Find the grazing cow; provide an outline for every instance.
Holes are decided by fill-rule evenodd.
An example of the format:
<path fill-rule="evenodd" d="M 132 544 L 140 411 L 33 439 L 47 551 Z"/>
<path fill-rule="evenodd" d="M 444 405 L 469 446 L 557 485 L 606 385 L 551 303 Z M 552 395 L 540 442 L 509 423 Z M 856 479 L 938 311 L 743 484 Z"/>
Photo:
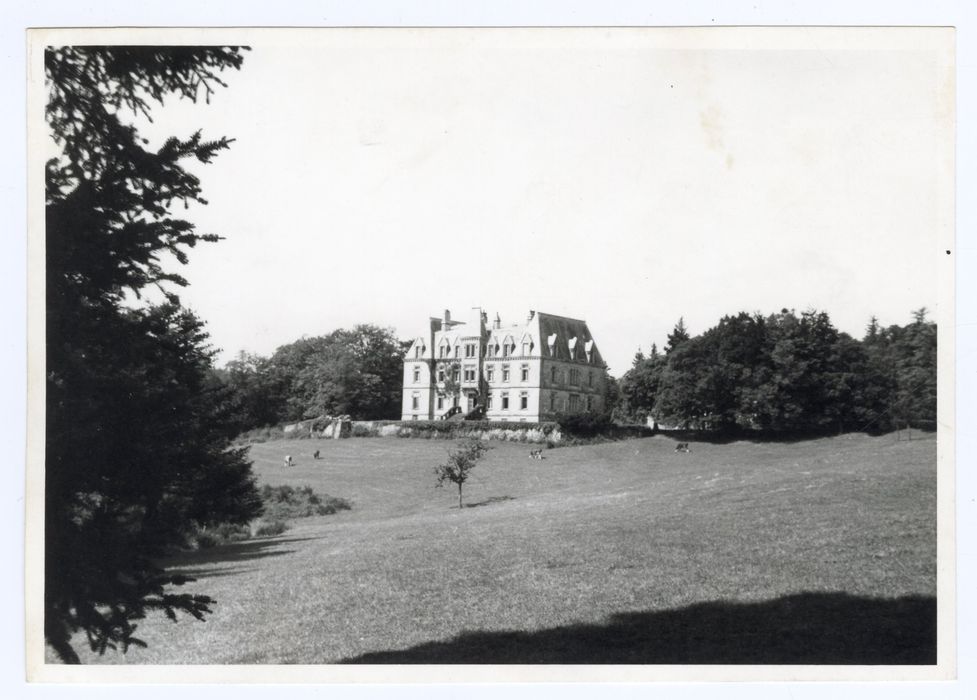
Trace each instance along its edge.
<path fill-rule="evenodd" d="M 544 459 L 542 453 L 542 449 L 536 449 L 538 450 L 531 451 L 530 454 L 531 459 L 540 460 Z"/>
<path fill-rule="evenodd" d="M 684 452 L 686 453 L 691 452 L 690 444 L 687 442 L 676 443 L 675 452 Z"/>
<path fill-rule="evenodd" d="M 317 460 L 320 459 L 320 450 L 316 450 L 313 455 L 313 458 Z"/>
<path fill-rule="evenodd" d="M 284 467 L 287 468 L 292 467 L 294 464 L 292 457 L 290 455 L 286 455 L 284 458 Z"/>

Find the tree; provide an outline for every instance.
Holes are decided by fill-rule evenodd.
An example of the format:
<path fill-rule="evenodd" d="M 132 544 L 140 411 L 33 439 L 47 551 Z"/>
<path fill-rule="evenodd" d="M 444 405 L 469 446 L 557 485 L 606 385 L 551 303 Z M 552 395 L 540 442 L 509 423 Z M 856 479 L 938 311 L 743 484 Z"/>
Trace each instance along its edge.
<path fill-rule="evenodd" d="M 680 317 L 673 330 L 667 337 L 667 341 L 665 349 L 666 354 L 670 353 L 690 339 L 690 336 L 685 326 L 683 317 Z"/>
<path fill-rule="evenodd" d="M 926 320 L 927 310 L 922 308 L 912 312 L 913 322 L 905 326 L 890 326 L 879 333 L 879 341 L 871 347 L 870 354 L 874 362 L 886 369 L 890 379 L 895 385 L 888 412 L 893 427 L 907 427 L 915 424 L 927 427 L 935 427 L 937 414 L 937 325 Z"/>
<path fill-rule="evenodd" d="M 618 389 L 621 413 L 626 420 L 635 420 L 643 422 L 653 413 L 655 404 L 658 396 L 662 371 L 665 365 L 664 358 L 657 353 L 657 348 L 653 345 L 653 354 L 646 358 L 640 354 L 635 357 L 632 368 L 624 374 L 619 383 Z"/>
<path fill-rule="evenodd" d="M 287 389 L 281 373 L 273 371 L 269 359 L 256 354 L 250 354 L 242 351 L 222 369 L 211 370 L 214 380 L 225 390 L 229 413 L 238 434 L 252 428 L 277 424 L 283 420 L 287 399 Z"/>
<path fill-rule="evenodd" d="M 443 362 L 439 362 L 437 366 L 437 381 L 436 386 L 439 396 L 449 398 L 460 397 L 461 391 L 460 375 L 461 369 L 460 363 L 453 360 Z"/>
<path fill-rule="evenodd" d="M 168 574 L 153 563 L 182 540 L 194 523 L 245 522 L 260 513 L 261 504 L 245 453 L 228 448 L 231 434 L 224 400 L 211 380 L 213 354 L 201 321 L 181 307 L 172 287 L 186 285 L 186 280 L 162 266 L 166 256 L 185 264 L 189 247 L 219 237 L 195 232 L 193 224 L 170 215 L 173 202 L 205 204 L 198 179 L 182 166 L 188 157 L 207 164 L 230 140 L 204 141 L 199 132 L 185 139 L 170 138 L 155 152 L 126 119 L 149 111 L 168 94 L 195 100 L 200 93 L 210 96 L 222 70 L 241 67 L 239 47 L 59 47 L 46 50 L 47 120 L 61 155 L 46 164 L 47 396 L 45 486 L 45 638 L 63 662 L 79 662 L 70 638 L 80 630 L 96 652 L 143 643 L 134 636 L 136 621 L 155 609 L 175 620 L 181 611 L 201 620 L 214 602 L 206 595 L 172 592 L 190 579 Z M 167 302 L 156 306 L 139 301 L 148 287 L 160 290 Z"/>
<path fill-rule="evenodd" d="M 351 329 L 339 329 L 325 336 L 303 339 L 279 348 L 269 362 L 270 371 L 277 373 L 286 387 L 285 414 L 280 420 L 295 420 L 326 415 L 349 415 L 356 419 L 377 419 L 399 417 L 403 374 L 403 355 L 398 341 L 391 330 L 367 324 L 360 324 Z"/>
<path fill-rule="evenodd" d="M 490 448 L 485 442 L 478 438 L 471 438 L 458 444 L 458 449 L 449 451 L 447 461 L 435 468 L 435 473 L 437 480 L 436 487 L 441 488 L 445 482 L 451 482 L 457 485 L 460 510 L 463 506 L 463 485 L 468 479 L 471 471 Z"/>

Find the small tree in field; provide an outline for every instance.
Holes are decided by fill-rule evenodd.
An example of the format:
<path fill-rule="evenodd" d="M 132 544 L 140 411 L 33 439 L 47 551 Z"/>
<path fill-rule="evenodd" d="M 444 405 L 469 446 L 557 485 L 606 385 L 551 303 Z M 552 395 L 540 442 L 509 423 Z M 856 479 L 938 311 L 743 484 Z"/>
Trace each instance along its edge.
<path fill-rule="evenodd" d="M 437 487 L 442 488 L 447 480 L 458 485 L 459 508 L 462 508 L 463 485 L 468 478 L 471 471 L 490 448 L 479 438 L 471 438 L 459 444 L 458 449 L 449 451 L 447 462 L 436 467 L 435 472 L 437 479 Z"/>

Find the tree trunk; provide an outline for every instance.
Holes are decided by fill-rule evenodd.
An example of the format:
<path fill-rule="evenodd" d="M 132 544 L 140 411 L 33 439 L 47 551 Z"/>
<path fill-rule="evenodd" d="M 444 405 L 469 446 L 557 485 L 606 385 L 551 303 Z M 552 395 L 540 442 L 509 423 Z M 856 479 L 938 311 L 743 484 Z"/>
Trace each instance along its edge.
<path fill-rule="evenodd" d="M 459 509 L 462 509 L 463 505 L 462 504 L 462 484 L 458 482 L 459 500 Z"/>

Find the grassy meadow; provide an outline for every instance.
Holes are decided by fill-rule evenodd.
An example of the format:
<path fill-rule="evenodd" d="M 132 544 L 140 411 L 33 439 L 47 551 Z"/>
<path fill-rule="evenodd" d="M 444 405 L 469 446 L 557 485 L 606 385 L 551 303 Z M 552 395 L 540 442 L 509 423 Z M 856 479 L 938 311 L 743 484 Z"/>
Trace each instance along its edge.
<path fill-rule="evenodd" d="M 260 484 L 304 486 L 352 501 L 351 511 L 296 520 L 285 534 L 189 553 L 169 565 L 198 579 L 184 588 L 215 597 L 214 613 L 203 624 L 187 617 L 175 624 L 161 617 L 143 620 L 137 633 L 149 646 L 98 657 L 81 648 L 84 662 L 173 664 L 390 662 L 474 663 L 935 663 L 936 438 L 898 442 L 894 438 L 853 435 L 791 443 L 694 444 L 691 454 L 676 453 L 666 436 L 544 451 L 542 462 L 528 458 L 532 446 L 496 442 L 465 487 L 465 508 L 459 510 L 454 488 L 435 489 L 433 469 L 453 442 L 391 438 L 288 441 L 253 445 L 251 453 Z M 296 466 L 283 468 L 285 454 L 292 455 Z"/>

